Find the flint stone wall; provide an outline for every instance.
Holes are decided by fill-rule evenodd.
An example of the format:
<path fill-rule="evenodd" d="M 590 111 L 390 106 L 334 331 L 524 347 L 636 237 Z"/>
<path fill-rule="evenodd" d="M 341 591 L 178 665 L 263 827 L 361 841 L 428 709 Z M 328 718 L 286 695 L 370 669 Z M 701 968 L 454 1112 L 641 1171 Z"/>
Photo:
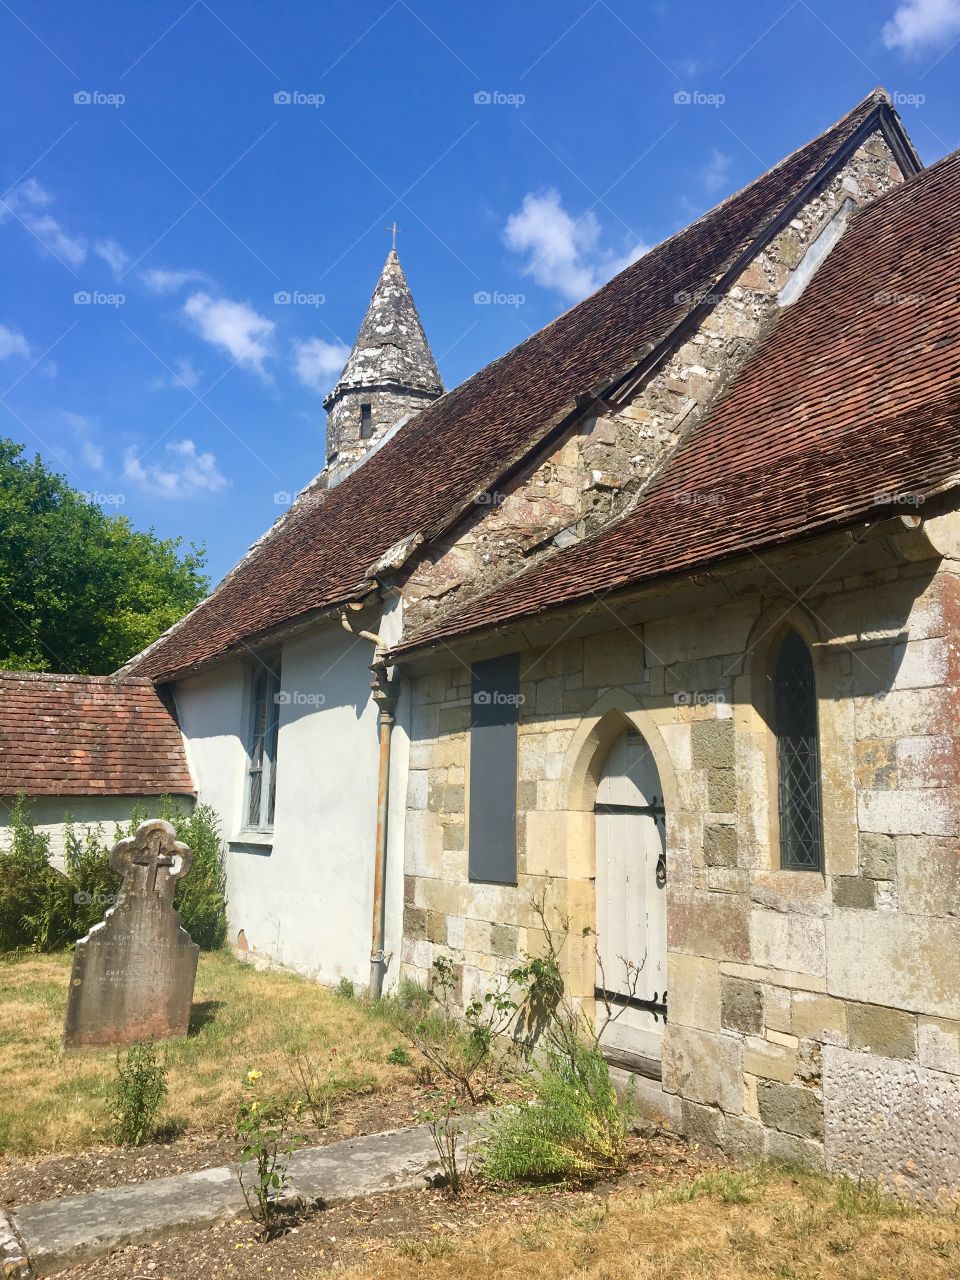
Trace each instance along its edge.
<path fill-rule="evenodd" d="M 866 205 L 904 180 L 882 133 L 876 132 L 860 146 L 830 180 L 765 247 L 724 294 L 718 294 L 704 321 L 645 383 L 619 414 L 587 418 L 564 440 L 500 490 L 478 496 L 476 514 L 445 539 L 437 539 L 403 587 L 409 632 L 439 621 L 555 549 L 556 541 L 584 538 L 624 510 L 685 436 L 690 435 L 776 318 L 779 292 L 804 265 L 804 256 L 842 208 Z M 698 492 L 685 495 L 691 503 L 710 502 L 712 495 Z"/>

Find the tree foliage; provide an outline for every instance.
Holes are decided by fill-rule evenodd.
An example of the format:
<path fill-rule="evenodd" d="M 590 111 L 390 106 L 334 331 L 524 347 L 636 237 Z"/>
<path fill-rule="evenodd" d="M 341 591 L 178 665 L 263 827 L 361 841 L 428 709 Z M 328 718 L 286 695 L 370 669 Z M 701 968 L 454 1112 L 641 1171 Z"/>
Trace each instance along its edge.
<path fill-rule="evenodd" d="M 0 437 L 0 668 L 108 674 L 158 637 L 202 598 L 207 588 L 204 549 L 194 546 L 181 552 L 182 539 L 159 539 L 153 531 L 137 531 L 126 516 L 106 514 L 57 473 L 49 470 L 39 456 L 28 460 L 21 445 Z"/>

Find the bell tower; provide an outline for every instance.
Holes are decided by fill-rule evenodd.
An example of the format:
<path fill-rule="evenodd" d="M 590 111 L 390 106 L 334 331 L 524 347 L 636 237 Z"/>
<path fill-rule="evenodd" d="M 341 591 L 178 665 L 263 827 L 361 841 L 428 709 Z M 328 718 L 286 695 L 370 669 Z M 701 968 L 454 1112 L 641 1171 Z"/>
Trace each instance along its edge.
<path fill-rule="evenodd" d="M 359 461 L 396 423 L 419 412 L 426 404 L 443 394 L 443 386 L 395 247 L 394 242 L 372 296 L 351 353 L 335 387 L 323 401 L 327 412 L 326 463 L 331 483 L 335 484 L 345 471 Z"/>

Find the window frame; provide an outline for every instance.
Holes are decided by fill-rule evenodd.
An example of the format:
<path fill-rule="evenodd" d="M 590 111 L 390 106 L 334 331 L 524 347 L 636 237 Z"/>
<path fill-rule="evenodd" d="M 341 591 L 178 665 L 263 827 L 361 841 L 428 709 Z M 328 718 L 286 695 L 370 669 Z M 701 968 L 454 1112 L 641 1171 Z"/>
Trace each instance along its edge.
<path fill-rule="evenodd" d="M 772 776 L 775 781 L 779 870 L 790 873 L 805 872 L 822 876 L 824 872 L 824 834 L 819 715 L 816 666 L 812 646 L 798 628 L 790 625 L 771 646 L 768 665 L 774 769 Z M 788 707 L 785 662 L 796 662 L 800 657 L 805 665 L 806 691 L 799 696 L 807 705 L 798 709 L 807 717 L 797 729 L 798 694 L 793 690 L 794 708 Z M 797 761 L 806 758 L 805 770 L 808 775 L 805 801 L 797 796 Z M 806 826 L 814 838 L 804 857 L 793 852 L 805 838 L 797 829 Z M 788 646 L 796 650 L 791 658 Z"/>
<path fill-rule="evenodd" d="M 279 732 L 281 669 L 280 653 L 259 659 L 256 667 L 251 667 L 249 689 L 250 702 L 247 724 L 245 777 L 242 831 L 269 835 L 274 830 Z M 255 781 L 258 785 L 258 820 L 254 821 L 252 812 L 255 794 Z M 259 728 L 262 708 L 264 728 Z M 262 683 L 264 690 L 262 700 L 259 692 Z"/>

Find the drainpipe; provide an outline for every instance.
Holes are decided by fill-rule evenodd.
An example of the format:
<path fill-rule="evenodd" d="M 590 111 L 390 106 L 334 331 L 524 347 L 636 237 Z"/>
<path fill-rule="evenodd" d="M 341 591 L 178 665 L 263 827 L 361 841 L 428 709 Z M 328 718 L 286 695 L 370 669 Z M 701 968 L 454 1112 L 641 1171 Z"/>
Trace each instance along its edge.
<path fill-rule="evenodd" d="M 384 952 L 387 848 L 391 741 L 398 695 L 398 682 L 395 673 L 389 670 L 383 654 L 388 645 L 379 634 L 352 627 L 345 609 L 341 614 L 341 626 L 351 634 L 370 641 L 377 647 L 370 668 L 373 674 L 371 685 L 372 696 L 378 708 L 378 739 L 379 749 L 373 895 L 369 992 L 373 999 L 381 998 L 387 963 Z"/>
<path fill-rule="evenodd" d="M 379 762 L 371 945 L 370 994 L 375 999 L 381 998 L 387 964 L 384 954 L 386 881 L 391 737 L 394 725 L 397 700 L 396 677 L 390 675 L 382 657 L 378 655 L 371 666 L 373 672 L 372 695 L 378 707 Z"/>

